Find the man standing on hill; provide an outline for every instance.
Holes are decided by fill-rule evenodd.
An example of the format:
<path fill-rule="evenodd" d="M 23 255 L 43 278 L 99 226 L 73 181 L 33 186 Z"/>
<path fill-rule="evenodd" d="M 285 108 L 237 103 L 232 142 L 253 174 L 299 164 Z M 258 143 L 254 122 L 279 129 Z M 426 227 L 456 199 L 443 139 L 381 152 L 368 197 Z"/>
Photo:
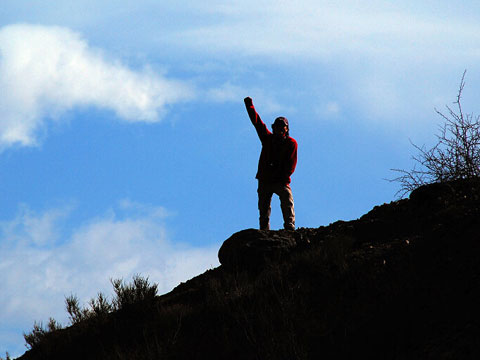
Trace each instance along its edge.
<path fill-rule="evenodd" d="M 269 230 L 270 226 L 271 200 L 273 193 L 279 195 L 284 222 L 284 228 L 288 230 L 295 230 L 295 220 L 294 205 L 292 193 L 290 186 L 290 177 L 293 173 L 295 169 L 297 161 L 297 142 L 289 136 L 289 127 L 288 120 L 284 117 L 277 117 L 272 125 L 273 133 L 269 131 L 256 111 L 251 98 L 247 96 L 244 100 L 249 117 L 256 130 L 262 144 L 262 148 L 258 165 L 258 170 L 256 176 L 258 180 L 258 194 L 259 222 L 261 230 Z"/>

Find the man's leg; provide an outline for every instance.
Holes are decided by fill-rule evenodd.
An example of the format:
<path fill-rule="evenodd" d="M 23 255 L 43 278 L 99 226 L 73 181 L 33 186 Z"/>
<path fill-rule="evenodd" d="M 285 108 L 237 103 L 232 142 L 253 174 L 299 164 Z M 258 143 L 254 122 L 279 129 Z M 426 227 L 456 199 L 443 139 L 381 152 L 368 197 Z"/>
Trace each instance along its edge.
<path fill-rule="evenodd" d="M 270 230 L 270 225 L 269 220 L 271 212 L 271 201 L 273 193 L 270 186 L 259 181 L 258 186 L 258 198 L 259 220 L 259 224 L 260 230 Z"/>
<path fill-rule="evenodd" d="M 287 230 L 295 230 L 295 219 L 294 204 L 292 192 L 290 187 L 287 183 L 287 185 L 279 185 L 276 192 L 280 199 L 280 203 L 284 221 L 284 228 Z"/>

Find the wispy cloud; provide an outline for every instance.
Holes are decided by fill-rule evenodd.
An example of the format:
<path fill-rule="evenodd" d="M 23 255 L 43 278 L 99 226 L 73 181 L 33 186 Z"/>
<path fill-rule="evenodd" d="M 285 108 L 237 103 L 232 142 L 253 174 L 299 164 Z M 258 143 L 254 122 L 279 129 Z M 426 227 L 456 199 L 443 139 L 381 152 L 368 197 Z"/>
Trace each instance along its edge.
<path fill-rule="evenodd" d="M 123 278 L 128 281 L 136 273 L 149 277 L 151 281 L 159 284 L 159 292 L 164 293 L 180 283 L 218 264 L 216 248 L 204 247 L 194 247 L 184 244 L 173 244 L 169 238 L 165 222 L 168 212 L 163 208 L 123 201 L 116 207 L 111 209 L 101 216 L 92 219 L 82 226 L 73 229 L 69 235 L 64 235 L 64 223 L 72 213 L 72 207 L 52 209 L 37 214 L 24 205 L 15 218 L 0 222 L 0 271 L 2 278 L 0 285 L 0 316 L 3 328 L 12 328 L 11 332 L 0 334 L 0 343 L 4 344 L 16 334 L 16 343 L 20 342 L 22 331 L 30 331 L 34 321 L 47 321 L 50 316 L 65 323 L 64 297 L 74 293 L 84 302 L 97 295 L 98 290 L 111 295 L 110 278 Z"/>
<path fill-rule="evenodd" d="M 131 70 L 117 60 L 111 59 L 99 49 L 92 48 L 80 35 L 66 28 L 28 25 L 12 25 L 0 29 L 0 110 L 0 149 L 16 144 L 26 146 L 36 144 L 38 132 L 44 127 L 48 119 L 61 120 L 61 116 L 64 112 L 79 106 L 94 106 L 111 110 L 122 120 L 134 122 L 153 122 L 161 120 L 166 110 L 166 106 L 192 97 L 192 89 L 184 83 L 161 76 L 148 69 L 137 71 Z"/>
<path fill-rule="evenodd" d="M 229 102 L 242 103 L 243 98 L 249 96 L 255 99 L 258 104 L 261 104 L 263 110 L 267 113 L 277 113 L 280 111 L 291 110 L 289 107 L 281 104 L 271 95 L 267 94 L 264 90 L 258 87 L 248 88 L 233 84 L 230 81 L 217 87 L 213 87 L 206 91 L 206 100 L 213 102 L 222 103 Z"/>
<path fill-rule="evenodd" d="M 218 19 L 189 25 L 173 34 L 169 39 L 203 54 L 207 53 L 242 64 L 249 63 L 254 68 L 259 65 L 274 64 L 274 71 L 292 73 L 289 81 L 282 84 L 284 92 L 293 94 L 305 89 L 310 92 L 303 101 L 315 109 L 317 104 L 308 103 L 318 88 L 323 99 L 335 98 L 339 109 L 355 109 L 356 118 L 365 123 L 395 128 L 399 130 L 407 128 L 418 130 L 422 126 L 430 126 L 431 118 L 435 119 L 434 106 L 442 106 L 455 95 L 457 82 L 465 68 L 474 69 L 480 57 L 478 46 L 480 39 L 480 27 L 476 18 L 468 13 L 469 5 L 461 6 L 454 12 L 446 5 L 437 3 L 415 4 L 409 1 L 403 2 L 373 1 L 367 3 L 355 0 L 336 2 L 327 0 L 291 2 L 287 1 L 245 1 L 241 3 L 219 6 L 218 2 L 197 9 L 201 17 Z M 335 113 L 335 107 L 317 113 L 323 118 Z M 297 82 L 295 75 L 303 71 L 310 76 Z M 254 79 L 266 87 L 272 84 L 262 79 Z M 272 94 L 279 88 L 266 89 Z M 468 77 L 477 76 L 471 71 Z"/>
<path fill-rule="evenodd" d="M 465 43 L 474 44 L 479 38 L 479 25 L 475 20 L 450 13 L 448 18 L 441 16 L 447 10 L 439 8 L 435 12 L 422 6 L 412 6 L 406 2 L 397 4 L 383 1 L 372 1 L 368 3 L 351 0 L 342 2 L 305 0 L 300 2 L 280 1 L 246 1 L 236 4 L 199 7 L 198 12 L 206 14 L 214 12 L 221 21 L 193 25 L 189 28 L 178 31 L 176 39 L 182 39 L 182 43 L 216 52 L 228 51 L 237 54 L 259 54 L 271 57 L 282 55 L 290 55 L 296 57 L 337 61 L 339 55 L 370 57 L 385 56 L 401 56 L 405 61 L 425 60 L 445 62 L 459 55 L 480 55 L 469 46 L 465 47 Z"/>

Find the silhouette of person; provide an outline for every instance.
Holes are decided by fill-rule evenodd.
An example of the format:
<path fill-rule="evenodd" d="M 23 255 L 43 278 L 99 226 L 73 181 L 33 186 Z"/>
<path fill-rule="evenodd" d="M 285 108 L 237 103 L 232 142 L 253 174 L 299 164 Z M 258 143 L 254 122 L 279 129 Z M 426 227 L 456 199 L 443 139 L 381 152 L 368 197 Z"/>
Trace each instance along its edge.
<path fill-rule="evenodd" d="M 295 169 L 297 161 L 297 144 L 296 140 L 289 136 L 289 127 L 288 120 L 284 117 L 277 117 L 272 125 L 272 129 L 273 133 L 269 131 L 256 111 L 251 98 L 247 96 L 244 101 L 249 117 L 256 130 L 262 145 L 256 177 L 258 180 L 258 194 L 259 226 L 261 230 L 270 230 L 271 199 L 274 193 L 279 196 L 284 222 L 284 228 L 288 230 L 295 230 L 295 218 L 293 197 L 290 185 L 292 175 Z"/>

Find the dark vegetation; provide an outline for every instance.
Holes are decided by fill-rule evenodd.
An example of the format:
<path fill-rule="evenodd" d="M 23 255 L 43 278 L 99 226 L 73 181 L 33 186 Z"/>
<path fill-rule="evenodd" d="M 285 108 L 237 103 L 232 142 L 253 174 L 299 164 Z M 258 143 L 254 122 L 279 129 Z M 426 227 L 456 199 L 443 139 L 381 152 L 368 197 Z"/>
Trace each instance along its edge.
<path fill-rule="evenodd" d="M 154 302 L 157 294 L 157 284 L 150 285 L 148 278 L 144 278 L 139 275 L 135 275 L 131 284 L 127 284 L 121 279 L 111 280 L 116 295 L 110 303 L 107 298 L 103 293 L 99 293 L 97 297 L 90 300 L 88 307 L 81 307 L 78 299 L 74 294 L 65 299 L 66 309 L 69 315 L 71 325 L 92 323 L 96 323 L 105 321 L 110 313 L 131 308 L 140 305 L 148 305 Z M 52 333 L 62 330 L 62 325 L 52 318 L 50 318 L 46 328 L 40 323 L 35 323 L 32 332 L 23 335 L 27 346 L 33 349 L 44 342 L 50 337 Z"/>
<path fill-rule="evenodd" d="M 237 238 L 252 237 L 257 233 L 279 239 L 290 239 L 288 250 L 278 252 L 278 247 L 263 250 L 265 257 L 256 256 L 256 263 L 242 262 L 222 265 L 182 284 L 166 295 L 153 297 L 153 291 L 106 312 L 93 313 L 65 328 L 46 332 L 21 359 L 265 359 L 369 358 L 386 359 L 471 359 L 480 357 L 480 320 L 477 309 L 480 298 L 480 182 L 477 178 L 424 186 L 414 191 L 409 198 L 379 206 L 357 220 L 347 222 L 339 221 L 326 227 L 301 228 L 294 232 L 250 230 L 237 234 Z M 126 293 L 136 292 L 134 284 Z"/>

